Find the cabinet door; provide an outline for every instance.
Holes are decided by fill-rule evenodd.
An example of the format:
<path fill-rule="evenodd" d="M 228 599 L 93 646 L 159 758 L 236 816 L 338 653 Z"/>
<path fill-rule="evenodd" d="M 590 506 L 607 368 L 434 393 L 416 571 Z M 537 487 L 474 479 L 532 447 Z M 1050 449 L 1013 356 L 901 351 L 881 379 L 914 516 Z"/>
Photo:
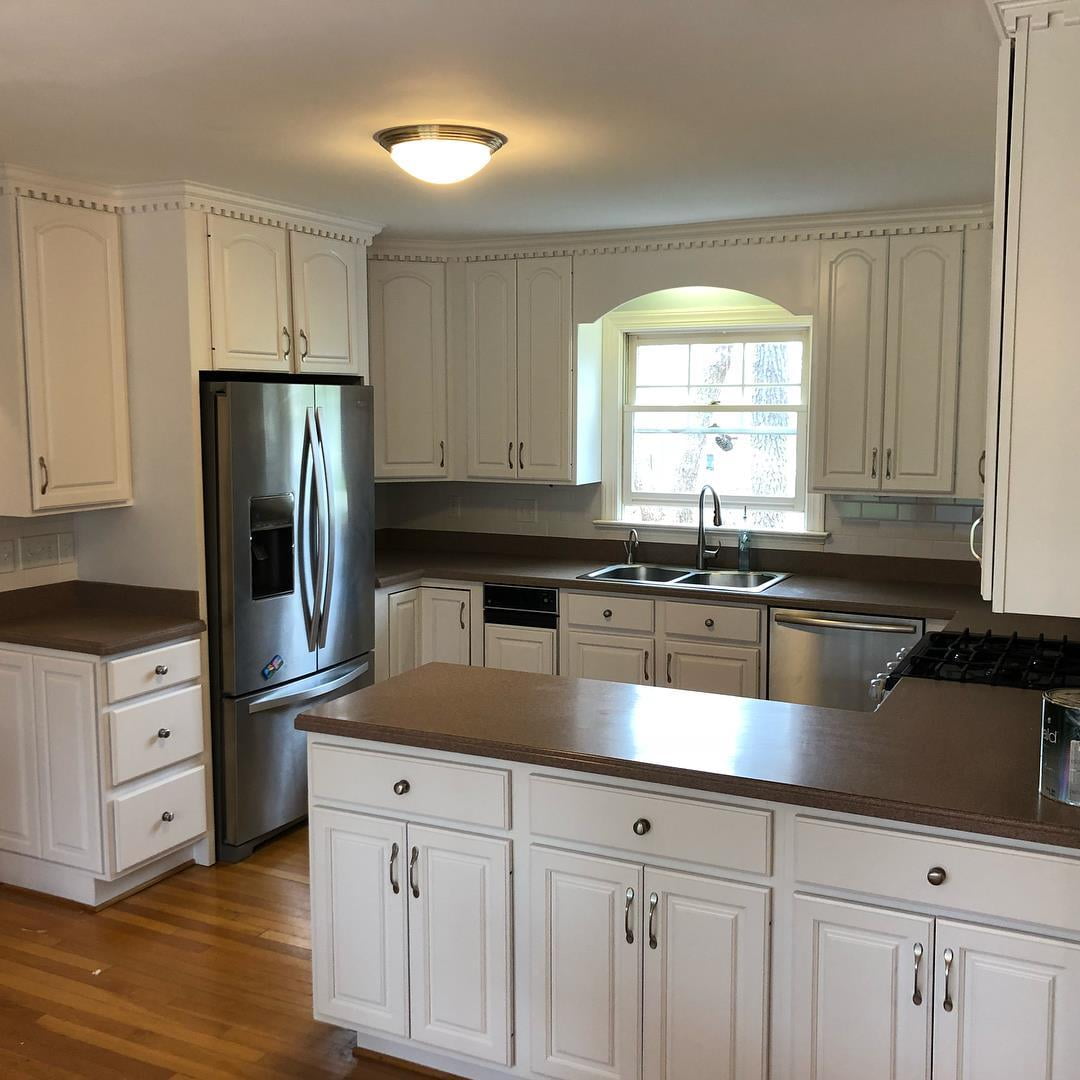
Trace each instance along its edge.
<path fill-rule="evenodd" d="M 445 478 L 447 474 L 447 444 L 445 273 L 442 264 L 375 262 L 368 267 L 369 281 L 371 345 L 371 374 L 375 397 L 375 469 L 377 478 Z"/>
<path fill-rule="evenodd" d="M 410 825 L 408 832 L 410 851 L 409 889 L 410 893 L 409 933 L 411 1032 L 413 1040 L 501 1064 L 510 1064 L 511 1039 L 510 841 L 469 835 L 446 830 Z"/>
<path fill-rule="evenodd" d="M 499 625 L 486 625 L 484 667 L 534 673 L 555 674 L 555 631 L 550 629 Z"/>
<path fill-rule="evenodd" d="M 568 675 L 614 682 L 652 685 L 655 677 L 655 644 L 652 638 L 571 632 L 567 636 Z"/>
<path fill-rule="evenodd" d="M 37 738 L 41 843 L 41 854 L 44 859 L 99 873 L 103 871 L 94 664 L 88 661 L 76 661 L 37 654 L 32 658 Z"/>
<path fill-rule="evenodd" d="M 572 313 L 572 257 L 559 257 L 548 259 L 524 259 L 517 262 L 517 364 L 518 476 L 523 479 L 570 480 L 572 472 Z"/>
<path fill-rule="evenodd" d="M 351 243 L 289 231 L 293 323 L 297 369 L 305 373 L 366 374 L 366 286 L 360 276 L 366 262 L 363 248 Z"/>
<path fill-rule="evenodd" d="M 441 662 L 467 665 L 471 664 L 471 595 L 469 590 L 432 587 L 424 587 L 421 591 L 421 663 Z"/>
<path fill-rule="evenodd" d="M 405 1036 L 409 1033 L 407 1002 L 408 949 L 406 933 L 407 853 L 405 824 L 315 807 L 310 816 L 312 923 L 312 958 L 315 1011 L 319 1018 Z"/>
<path fill-rule="evenodd" d="M 532 1070 L 561 1080 L 627 1080 L 641 1075 L 642 1006 L 641 1001 L 641 919 L 642 868 L 636 864 L 533 847 L 531 854 L 531 1038 Z"/>
<path fill-rule="evenodd" d="M 939 919 L 935 957 L 934 1030 L 934 1080 L 1070 1080 L 1077 1075 L 1080 1054 L 1080 945 Z M 947 980 L 945 969 L 946 949 L 952 953 Z"/>
<path fill-rule="evenodd" d="M 117 215 L 22 197 L 18 202 L 23 302 L 23 313 L 33 510 L 43 510 L 128 501 L 132 493 L 119 225 Z"/>
<path fill-rule="evenodd" d="M 34 687 L 31 657 L 28 653 L 0 652 L 0 849 L 30 855 L 39 855 L 37 763 L 34 716 Z"/>
<path fill-rule="evenodd" d="M 506 261 L 468 263 L 465 270 L 466 294 L 466 352 L 468 411 L 468 476 L 475 477 L 513 478 L 517 475 L 517 282 L 516 262 Z"/>
<path fill-rule="evenodd" d="M 388 619 L 388 672 L 391 677 L 413 669 L 419 665 L 421 612 L 421 590 L 417 588 L 391 594 L 388 599 L 389 608 Z"/>
<path fill-rule="evenodd" d="M 961 233 L 892 237 L 889 250 L 889 289 L 884 426 L 883 491 L 952 492 L 955 480 L 961 291 L 964 238 Z"/>
<path fill-rule="evenodd" d="M 821 241 L 818 323 L 815 328 L 814 427 L 813 482 L 820 489 L 868 491 L 879 489 L 882 475 L 882 435 L 887 297 L 888 238 L 861 238 Z"/>
<path fill-rule="evenodd" d="M 288 293 L 287 255 L 287 232 L 272 225 L 254 224 L 237 219 L 207 215 L 212 353 L 214 369 L 288 372 L 293 368 L 296 342 L 292 340 Z"/>
<path fill-rule="evenodd" d="M 760 653 L 758 649 L 719 645 L 682 643 L 669 640 L 666 644 L 664 679 L 664 685 L 682 689 L 747 697 L 758 697 L 760 682 Z"/>
<path fill-rule="evenodd" d="M 645 1080 L 675 1080 L 708 1076 L 710 1080 L 763 1080 L 766 1071 L 767 1049 L 766 995 L 768 963 L 768 889 L 646 867 L 642 900 L 644 911 L 644 1021 L 643 1060 Z"/>
<path fill-rule="evenodd" d="M 867 1080 L 883 1076 L 899 1080 L 928 1080 L 930 1073 L 930 996 L 932 989 L 933 921 L 929 918 L 862 905 L 796 895 L 794 907 L 793 1064 L 792 1075 L 800 1080 Z M 918 966 L 915 961 L 916 945 L 922 949 Z"/>

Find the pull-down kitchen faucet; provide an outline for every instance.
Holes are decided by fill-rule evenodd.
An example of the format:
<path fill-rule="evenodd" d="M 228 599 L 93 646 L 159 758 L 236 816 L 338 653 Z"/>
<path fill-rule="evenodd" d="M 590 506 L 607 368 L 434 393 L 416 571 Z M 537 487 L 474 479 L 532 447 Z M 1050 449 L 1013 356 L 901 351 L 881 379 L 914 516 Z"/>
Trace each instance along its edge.
<path fill-rule="evenodd" d="M 706 570 L 706 561 L 719 555 L 721 548 L 719 540 L 715 549 L 709 549 L 706 545 L 706 536 L 704 520 L 704 504 L 706 491 L 712 495 L 714 511 L 713 516 L 714 527 L 722 527 L 721 508 L 720 500 L 712 486 L 707 484 L 702 487 L 699 496 L 699 515 L 697 545 L 697 569 L 702 571 Z"/>

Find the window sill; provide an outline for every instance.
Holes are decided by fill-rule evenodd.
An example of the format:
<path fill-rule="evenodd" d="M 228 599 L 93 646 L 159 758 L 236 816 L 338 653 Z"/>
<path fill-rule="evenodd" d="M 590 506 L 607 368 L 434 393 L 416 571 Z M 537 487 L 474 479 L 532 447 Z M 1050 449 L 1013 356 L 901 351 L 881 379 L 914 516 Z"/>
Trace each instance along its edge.
<path fill-rule="evenodd" d="M 801 531 L 758 529 L 745 530 L 740 527 L 718 527 L 709 526 L 706 530 L 708 536 L 729 537 L 735 539 L 744 531 L 750 531 L 753 546 L 764 548 L 822 548 L 832 534 L 826 531 Z M 637 531 L 642 540 L 677 542 L 681 538 L 696 537 L 697 526 L 656 523 L 643 524 L 638 522 L 607 519 L 593 520 L 593 526 L 601 529 L 625 532 L 632 528 Z"/>

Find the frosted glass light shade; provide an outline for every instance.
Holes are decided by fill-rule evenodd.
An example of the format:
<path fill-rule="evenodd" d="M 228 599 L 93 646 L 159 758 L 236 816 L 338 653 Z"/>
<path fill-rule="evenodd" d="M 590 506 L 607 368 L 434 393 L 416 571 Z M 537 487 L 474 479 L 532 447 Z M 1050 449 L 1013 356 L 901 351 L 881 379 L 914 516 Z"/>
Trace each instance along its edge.
<path fill-rule="evenodd" d="M 453 184 L 474 175 L 488 164 L 494 152 L 506 144 L 506 137 L 491 130 L 453 125 L 432 124 L 428 125 L 412 125 L 382 130 L 374 135 L 375 140 L 390 152 L 392 160 L 407 173 L 423 181 L 434 184 Z"/>

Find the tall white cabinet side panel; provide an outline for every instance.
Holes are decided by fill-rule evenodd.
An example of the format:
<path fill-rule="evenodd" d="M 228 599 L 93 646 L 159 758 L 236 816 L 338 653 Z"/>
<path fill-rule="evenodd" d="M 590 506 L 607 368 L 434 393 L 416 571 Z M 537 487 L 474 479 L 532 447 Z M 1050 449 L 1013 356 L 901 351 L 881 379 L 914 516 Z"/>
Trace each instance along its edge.
<path fill-rule="evenodd" d="M 38 795 L 34 711 L 34 688 L 31 656 L 27 653 L 0 651 L 0 849 L 27 855 L 39 855 Z"/>
<path fill-rule="evenodd" d="M 960 361 L 956 447 L 956 473 L 954 493 L 957 498 L 980 500 L 985 499 L 988 461 L 987 426 L 987 382 L 989 341 L 991 328 L 990 295 L 991 260 L 995 237 L 991 229 L 982 228 L 965 233 L 960 345 Z"/>
<path fill-rule="evenodd" d="M 387 598 L 388 608 L 388 675 L 391 677 L 413 669 L 420 664 L 421 589 L 415 588 L 392 594 Z"/>

